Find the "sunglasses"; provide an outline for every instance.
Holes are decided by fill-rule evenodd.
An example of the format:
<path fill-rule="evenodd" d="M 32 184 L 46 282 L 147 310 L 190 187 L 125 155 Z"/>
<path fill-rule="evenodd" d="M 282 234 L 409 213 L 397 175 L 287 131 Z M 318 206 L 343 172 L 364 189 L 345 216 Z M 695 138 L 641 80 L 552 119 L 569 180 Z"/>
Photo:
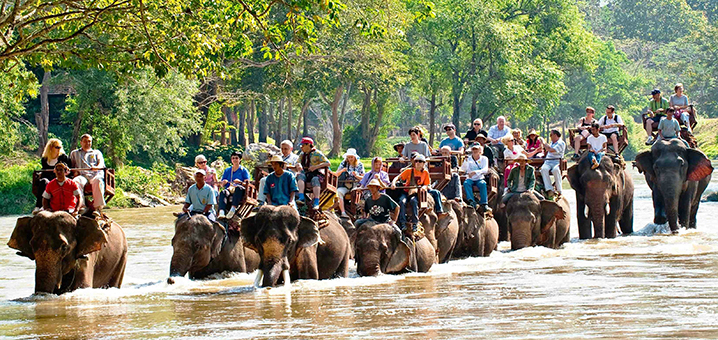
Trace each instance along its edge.
<path fill-rule="evenodd" d="M 60 149 L 63 147 L 59 146 L 54 146 L 55 149 Z"/>
<path fill-rule="evenodd" d="M 418 160 L 414 162 L 418 163 L 425 163 L 425 161 L 424 161 L 423 161 Z"/>
<path fill-rule="evenodd" d="M 482 124 L 476 123 L 472 124 L 475 126 L 479 126 Z"/>
<path fill-rule="evenodd" d="M 197 162 L 197 164 L 205 164 L 208 162 L 206 161 L 201 161 Z"/>

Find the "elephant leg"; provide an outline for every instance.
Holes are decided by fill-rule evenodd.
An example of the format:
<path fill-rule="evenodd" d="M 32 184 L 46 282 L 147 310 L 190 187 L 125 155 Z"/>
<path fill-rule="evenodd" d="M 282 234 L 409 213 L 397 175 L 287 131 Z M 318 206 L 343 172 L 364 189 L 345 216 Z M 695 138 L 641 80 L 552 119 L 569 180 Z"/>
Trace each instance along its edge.
<path fill-rule="evenodd" d="M 700 200 L 698 199 L 691 207 L 690 218 L 690 222 L 688 228 L 692 229 L 696 229 L 697 227 L 697 219 L 696 217 L 698 209 L 700 204 Z"/>
<path fill-rule="evenodd" d="M 586 205 L 585 204 L 584 197 L 577 195 L 577 201 L 576 205 L 577 211 L 577 219 L 579 231 L 579 239 L 589 239 L 592 237 L 591 232 L 591 221 L 586 217 L 585 212 Z"/>
<path fill-rule="evenodd" d="M 657 187 L 652 191 L 654 210 L 654 224 L 661 225 L 667 223 L 667 218 L 664 205 L 663 198 Z"/>
<path fill-rule="evenodd" d="M 621 230 L 622 235 L 628 235 L 633 233 L 633 200 L 631 197 L 622 211 L 622 215 L 619 223 Z"/>
<path fill-rule="evenodd" d="M 681 227 L 685 228 L 689 228 L 692 203 L 695 190 L 694 184 L 691 184 L 680 196 L 678 207 L 678 220 Z"/>
<path fill-rule="evenodd" d="M 617 235 L 616 225 L 617 223 L 617 213 L 619 208 L 618 199 L 615 197 L 611 199 L 609 204 L 610 208 L 610 212 L 606 215 L 605 224 L 605 238 L 615 238 Z"/>
<path fill-rule="evenodd" d="M 351 252 L 351 251 L 348 245 L 344 256 L 344 257 L 340 263 L 338 268 L 335 274 L 335 277 L 348 277 L 349 273 L 349 264 Z"/>
<path fill-rule="evenodd" d="M 299 251 L 296 258 L 297 270 L 298 279 L 312 279 L 319 280 L 318 262 L 317 261 L 316 250 L 313 246 L 309 248 L 306 248 Z"/>
<path fill-rule="evenodd" d="M 116 269 L 116 273 L 111 277 L 108 283 L 108 286 L 111 287 L 120 288 L 122 284 L 127 260 L 126 256 L 123 256 L 123 257 L 118 265 Z"/>

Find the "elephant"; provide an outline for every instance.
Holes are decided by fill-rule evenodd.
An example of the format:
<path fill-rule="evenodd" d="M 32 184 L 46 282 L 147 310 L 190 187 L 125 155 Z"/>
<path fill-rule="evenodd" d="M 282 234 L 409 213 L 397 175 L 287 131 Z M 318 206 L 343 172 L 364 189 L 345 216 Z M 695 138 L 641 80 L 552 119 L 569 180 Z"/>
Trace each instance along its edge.
<path fill-rule="evenodd" d="M 569 228 L 570 224 L 570 208 L 566 198 L 562 197 L 556 202 L 545 200 L 539 200 L 532 192 L 525 192 L 511 198 L 506 206 L 507 216 L 509 223 L 509 231 L 512 250 L 517 250 L 526 247 L 538 245 L 556 249 L 566 242 L 570 240 Z"/>
<path fill-rule="evenodd" d="M 395 232 L 394 227 L 388 224 L 380 224 L 370 221 L 363 224 L 358 228 L 355 247 L 355 258 L 357 266 L 357 273 L 362 276 L 375 276 L 381 273 L 390 274 L 402 273 L 411 270 L 417 272 L 428 272 L 435 261 L 435 251 L 428 239 L 424 237 L 416 241 L 414 245 L 409 246 L 401 240 L 400 232 Z"/>
<path fill-rule="evenodd" d="M 448 262 L 450 258 L 457 241 L 459 233 L 459 220 L 455 211 L 454 205 L 461 204 L 453 200 L 446 200 L 443 205 L 444 209 L 448 214 L 440 219 L 433 209 L 429 209 L 421 216 L 419 220 L 424 229 L 424 234 L 436 251 L 438 263 L 444 263 Z M 428 206 L 433 208 L 434 202 L 431 195 L 427 195 L 428 199 Z"/>
<path fill-rule="evenodd" d="M 652 191 L 654 210 L 654 223 L 659 224 L 668 223 L 672 232 L 676 233 L 679 225 L 686 228 L 696 228 L 696 216 L 702 194 L 710 182 L 713 170 L 711 163 L 704 153 L 697 149 L 687 148 L 683 142 L 677 139 L 656 141 L 649 151 L 645 151 L 636 156 L 634 164 L 645 177 L 647 183 Z"/>
<path fill-rule="evenodd" d="M 17 255 L 28 257 L 36 262 L 35 279 L 35 293 L 49 293 L 60 294 L 83 288 L 100 288 L 121 287 L 127 260 L 127 243 L 124 231 L 116 222 L 102 218 L 92 218 L 83 216 L 76 219 L 67 212 L 53 212 L 41 211 L 36 215 L 19 218 L 8 243 L 9 247 L 18 250 Z"/>
<path fill-rule="evenodd" d="M 491 214 L 479 214 L 475 208 L 462 204 L 457 204 L 452 206 L 460 221 L 459 236 L 453 251 L 453 256 L 458 258 L 469 257 L 484 257 L 488 256 L 497 248 L 499 232 L 498 224 Z"/>
<path fill-rule="evenodd" d="M 295 209 L 289 206 L 263 206 L 253 215 L 241 220 L 241 235 L 245 246 L 256 251 L 260 258 L 259 270 L 256 282 L 262 287 L 274 286 L 281 281 L 304 279 L 327 279 L 335 277 L 347 277 L 351 252 L 349 239 L 346 232 L 335 215 L 327 213 L 326 225 L 320 228 L 315 221 L 299 215 Z"/>
<path fill-rule="evenodd" d="M 227 231 L 223 226 L 216 222 L 212 223 L 203 214 L 196 214 L 192 216 L 182 215 L 175 221 L 175 234 L 172 240 L 173 254 L 170 265 L 170 276 L 168 284 L 174 283 L 173 277 L 182 277 L 188 274 L 191 279 L 201 279 L 213 274 L 226 271 L 233 272 L 245 272 L 250 273 L 258 268 L 259 260 L 259 255 L 251 249 L 245 248 L 241 242 L 239 233 L 231 230 Z"/>
<path fill-rule="evenodd" d="M 619 223 L 621 234 L 626 235 L 633 233 L 633 204 L 634 186 L 632 176 L 625 170 L 625 162 L 615 162 L 608 156 L 602 157 L 599 167 L 591 170 L 592 164 L 586 152 L 576 163 L 568 169 L 567 176 L 571 187 L 575 190 L 577 219 L 580 239 L 601 238 L 613 238 L 617 236 L 616 224 Z M 586 211 L 586 206 L 588 210 L 588 217 Z M 591 226 L 593 224 L 593 236 Z"/>

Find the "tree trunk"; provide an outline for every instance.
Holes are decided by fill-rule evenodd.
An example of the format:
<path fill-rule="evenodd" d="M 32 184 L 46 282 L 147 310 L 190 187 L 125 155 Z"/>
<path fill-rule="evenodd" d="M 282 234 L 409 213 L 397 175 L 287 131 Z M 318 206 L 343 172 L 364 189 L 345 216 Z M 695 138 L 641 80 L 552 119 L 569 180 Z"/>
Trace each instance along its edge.
<path fill-rule="evenodd" d="M 255 100 L 251 100 L 247 118 L 247 131 L 248 137 L 247 144 L 250 144 L 255 142 L 254 128 L 254 122 L 256 118 L 256 105 Z"/>
<path fill-rule="evenodd" d="M 362 91 L 364 95 L 362 106 L 361 117 L 361 136 L 363 141 L 368 141 L 370 136 L 370 126 L 371 104 L 372 90 L 363 85 Z M 361 156 L 368 156 L 370 150 L 366 144 L 362 142 L 362 144 L 356 146 Z"/>
<path fill-rule="evenodd" d="M 350 81 L 343 97 L 341 112 L 340 118 L 340 122 L 343 126 L 345 122 L 345 118 L 347 103 L 349 99 L 352 89 L 352 84 Z"/>
<path fill-rule="evenodd" d="M 277 110 L 277 116 L 275 130 L 275 145 L 279 147 L 282 140 L 282 127 L 284 116 L 286 97 L 282 97 L 278 105 Z"/>
<path fill-rule="evenodd" d="M 288 140 L 292 140 L 292 123 L 293 109 L 292 105 L 293 105 L 292 101 L 292 97 L 290 94 L 287 98 L 287 117 L 288 115 L 287 124 L 287 131 L 286 135 Z"/>
<path fill-rule="evenodd" d="M 84 110 L 82 108 L 78 113 L 73 125 L 73 132 L 71 141 L 70 145 L 70 149 L 74 149 L 78 147 L 79 138 L 80 134 L 80 130 L 82 126 L 82 122 L 84 114 Z"/>
<path fill-rule="evenodd" d="M 463 87 L 460 81 L 458 73 L 454 72 L 452 88 L 453 110 L 452 118 L 452 122 L 455 126 L 459 126 L 460 116 L 461 101 L 462 87 Z"/>
<path fill-rule="evenodd" d="M 385 105 L 388 99 L 388 96 L 379 94 L 377 89 L 375 91 L 375 99 L 377 111 L 376 119 L 370 135 L 369 139 L 367 139 L 367 156 L 373 152 L 374 146 L 378 137 L 382 124 L 385 111 Z"/>
<path fill-rule="evenodd" d="M 48 140 L 49 112 L 49 100 L 48 96 L 51 77 L 51 72 L 46 70 L 43 76 L 42 83 L 40 90 L 40 101 L 41 103 L 40 112 L 36 113 L 35 116 L 39 140 L 38 155 L 41 155 Z"/>
<path fill-rule="evenodd" d="M 321 94 L 323 98 L 327 101 L 331 108 L 332 136 L 332 147 L 328 155 L 330 157 L 334 157 L 338 156 L 341 152 L 342 128 L 339 119 L 338 106 L 343 94 L 344 84 L 341 84 L 336 88 L 332 102 L 328 102 L 327 98 L 322 94 Z"/>
<path fill-rule="evenodd" d="M 193 97 L 194 103 L 197 107 L 198 110 L 202 113 L 201 118 L 201 126 L 204 126 L 207 120 L 209 111 L 209 107 L 213 100 L 211 98 L 216 95 L 216 81 L 209 81 L 201 84 L 200 88 L 200 92 Z M 188 138 L 188 144 L 196 147 L 200 146 L 202 137 L 203 129 L 197 133 L 192 135 Z"/>
<path fill-rule="evenodd" d="M 303 131 L 302 136 L 308 136 L 309 132 L 308 134 L 307 113 L 308 115 L 309 106 L 311 105 L 311 101 L 308 100 L 305 105 L 305 107 L 303 110 Z"/>
<path fill-rule="evenodd" d="M 236 147 L 238 144 L 237 131 L 238 133 L 237 124 L 237 113 L 234 109 L 227 107 L 225 114 L 227 121 L 227 125 L 229 129 L 230 143 L 231 145 Z"/>
<path fill-rule="evenodd" d="M 267 136 L 268 128 L 267 124 L 268 122 L 267 115 L 267 111 L 271 109 L 270 103 L 266 101 L 259 111 L 258 119 L 257 124 L 259 134 L 258 141 L 263 143 L 267 143 Z"/>
<path fill-rule="evenodd" d="M 472 101 L 471 106 L 471 122 L 473 122 L 477 117 L 478 119 L 477 105 L 478 95 L 476 92 L 472 94 L 471 101 Z M 457 130 L 459 128 L 458 124 L 457 126 Z"/>
<path fill-rule="evenodd" d="M 246 149 L 247 143 L 245 132 L 245 124 L 246 108 L 237 106 L 234 111 L 237 112 L 237 128 L 238 144 L 243 148 L 241 149 Z"/>
<path fill-rule="evenodd" d="M 307 99 L 303 105 L 301 109 L 300 116 L 298 119 L 297 126 L 296 134 L 293 143 L 296 144 L 299 139 L 300 135 L 300 129 L 303 125 L 303 135 L 306 136 L 308 131 L 307 132 L 306 120 L 306 116 L 308 108 L 311 103 L 311 100 Z"/>
<path fill-rule="evenodd" d="M 430 102 L 429 115 L 429 123 L 430 127 L 429 136 L 430 134 L 429 144 L 432 145 L 434 144 L 434 139 L 436 128 L 436 91 L 433 91 Z"/>

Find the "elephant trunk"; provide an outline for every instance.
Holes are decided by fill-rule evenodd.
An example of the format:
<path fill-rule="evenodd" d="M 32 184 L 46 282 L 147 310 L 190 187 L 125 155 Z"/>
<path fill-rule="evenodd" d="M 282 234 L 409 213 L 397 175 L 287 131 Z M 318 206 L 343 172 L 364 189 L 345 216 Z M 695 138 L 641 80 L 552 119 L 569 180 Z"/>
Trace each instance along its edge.
<path fill-rule="evenodd" d="M 664 209 L 671 231 L 676 231 L 678 228 L 678 217 L 679 197 L 681 193 L 680 188 L 674 188 L 671 186 L 661 187 L 661 192 L 663 196 Z"/>
<path fill-rule="evenodd" d="M 382 270 L 380 263 L 380 256 L 377 254 L 369 254 L 365 253 L 360 257 L 358 258 L 357 265 L 357 271 L 360 276 L 376 276 L 380 274 Z"/>
<path fill-rule="evenodd" d="M 62 281 L 62 265 L 59 256 L 50 252 L 36 253 L 35 293 L 53 293 L 59 289 Z"/>
<path fill-rule="evenodd" d="M 532 233 L 533 225 L 528 221 L 512 221 L 510 231 L 511 244 L 512 250 L 516 250 L 531 246 L 533 245 Z"/>
<path fill-rule="evenodd" d="M 187 249 L 181 248 L 175 248 L 171 261 L 170 270 L 170 277 L 184 277 L 188 272 L 190 267 L 193 260 L 191 251 Z"/>
<path fill-rule="evenodd" d="M 281 275 L 283 270 L 289 268 L 284 268 L 283 264 L 285 260 L 278 258 L 273 258 L 271 259 L 267 259 L 262 263 L 261 270 L 263 277 L 261 283 L 261 287 L 271 287 L 275 285 L 278 281 Z"/>
<path fill-rule="evenodd" d="M 605 221 L 607 212 L 606 208 L 606 204 L 603 200 L 589 205 L 589 217 L 593 225 L 593 238 L 605 238 Z"/>

